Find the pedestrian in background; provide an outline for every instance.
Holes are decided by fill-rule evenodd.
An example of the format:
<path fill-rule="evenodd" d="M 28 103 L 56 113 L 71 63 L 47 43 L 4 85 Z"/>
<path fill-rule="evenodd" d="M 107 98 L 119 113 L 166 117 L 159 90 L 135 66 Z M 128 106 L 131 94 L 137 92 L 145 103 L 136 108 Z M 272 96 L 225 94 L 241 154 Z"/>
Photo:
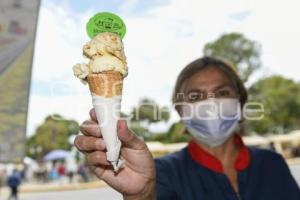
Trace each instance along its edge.
<path fill-rule="evenodd" d="M 9 200 L 13 199 L 18 200 L 18 189 L 21 183 L 21 177 L 19 172 L 15 169 L 14 169 L 12 174 L 8 177 L 7 183 L 11 191 L 11 193 L 8 199 Z"/>

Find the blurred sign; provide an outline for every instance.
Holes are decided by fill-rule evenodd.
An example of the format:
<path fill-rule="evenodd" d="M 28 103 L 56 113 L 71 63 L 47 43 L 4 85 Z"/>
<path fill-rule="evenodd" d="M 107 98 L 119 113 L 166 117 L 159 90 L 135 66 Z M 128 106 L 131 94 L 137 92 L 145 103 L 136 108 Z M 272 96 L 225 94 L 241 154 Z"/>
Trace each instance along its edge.
<path fill-rule="evenodd" d="M 34 42 L 36 28 L 36 24 L 38 15 L 40 0 L 1 0 L 0 3 L 0 162 L 18 162 L 22 161 L 26 151 L 25 147 L 26 141 L 25 135 L 29 92 Z"/>

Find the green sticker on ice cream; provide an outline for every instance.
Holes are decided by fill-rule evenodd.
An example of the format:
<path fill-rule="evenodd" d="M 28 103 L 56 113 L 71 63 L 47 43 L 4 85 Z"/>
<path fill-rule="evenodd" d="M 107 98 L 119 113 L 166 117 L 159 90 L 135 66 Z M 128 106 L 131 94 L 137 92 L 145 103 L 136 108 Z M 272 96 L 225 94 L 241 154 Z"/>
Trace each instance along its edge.
<path fill-rule="evenodd" d="M 122 19 L 118 16 L 112 13 L 106 12 L 100 12 L 102 13 L 98 13 L 91 18 L 90 19 L 86 27 L 88 35 L 91 38 L 95 37 L 98 34 L 104 32 L 110 32 L 118 34 L 121 38 L 123 38 L 126 32 L 126 28 L 125 24 Z"/>

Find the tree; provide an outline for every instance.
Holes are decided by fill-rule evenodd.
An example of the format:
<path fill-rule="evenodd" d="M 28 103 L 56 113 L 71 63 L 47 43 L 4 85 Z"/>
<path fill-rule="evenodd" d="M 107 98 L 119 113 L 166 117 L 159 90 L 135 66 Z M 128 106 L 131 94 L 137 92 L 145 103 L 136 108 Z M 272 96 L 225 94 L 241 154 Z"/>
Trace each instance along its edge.
<path fill-rule="evenodd" d="M 133 110 L 131 113 L 132 115 L 132 121 L 144 121 L 149 123 L 153 123 L 161 121 L 168 121 L 169 119 L 169 109 L 168 111 L 167 107 L 159 107 L 159 105 L 154 101 L 150 99 L 146 98 L 143 98 L 139 103 Z"/>
<path fill-rule="evenodd" d="M 260 80 L 251 86 L 249 90 L 249 100 L 254 102 L 258 102 L 263 104 L 265 112 L 263 119 L 259 120 L 249 121 L 251 128 L 256 132 L 262 134 L 270 132 L 287 132 L 293 129 L 300 128 L 300 84 L 295 82 L 291 80 L 278 75 L 274 75 Z"/>
<path fill-rule="evenodd" d="M 255 41 L 250 40 L 240 33 L 228 33 L 230 34 L 225 34 L 216 40 L 210 43 L 206 44 L 203 50 L 204 55 L 213 57 L 220 58 L 230 63 L 238 73 L 242 80 L 246 82 L 256 69 L 257 70 L 261 65 L 260 57 L 261 49 L 261 45 Z"/>
<path fill-rule="evenodd" d="M 170 115 L 169 111 L 167 107 L 161 107 L 154 101 L 150 99 L 146 98 L 145 98 L 140 101 L 138 105 L 132 109 L 131 114 L 131 119 L 130 128 L 138 135 L 146 140 L 151 136 L 149 129 L 150 124 L 159 122 L 163 121 L 167 122 L 169 119 Z"/>
<path fill-rule="evenodd" d="M 29 138 L 27 151 L 29 156 L 36 159 L 40 159 L 46 154 L 51 151 L 56 149 L 60 149 L 69 150 L 71 146 L 70 147 L 69 141 L 69 137 L 78 133 L 79 131 L 79 125 L 76 121 L 72 120 L 68 120 L 58 115 L 47 116 L 43 123 L 36 130 L 34 135 Z"/>
<path fill-rule="evenodd" d="M 180 121 L 178 122 L 174 123 L 170 128 L 167 133 L 167 142 L 175 143 L 178 142 L 186 142 L 190 140 L 192 138 L 186 130 L 185 126 L 182 121 Z"/>
<path fill-rule="evenodd" d="M 186 129 L 182 121 L 178 121 L 180 122 L 175 122 L 169 129 L 166 133 L 163 133 L 152 135 L 151 140 L 158 141 L 165 143 L 169 143 L 184 142 L 188 142 L 191 138 L 191 137 L 186 130 Z"/>

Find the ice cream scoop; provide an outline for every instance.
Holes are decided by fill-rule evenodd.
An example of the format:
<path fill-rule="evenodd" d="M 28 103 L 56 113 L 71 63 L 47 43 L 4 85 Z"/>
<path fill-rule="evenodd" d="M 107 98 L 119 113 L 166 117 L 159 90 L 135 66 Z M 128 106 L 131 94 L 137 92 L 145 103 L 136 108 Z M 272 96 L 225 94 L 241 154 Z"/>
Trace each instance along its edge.
<path fill-rule="evenodd" d="M 77 65 L 73 66 L 73 74 L 82 81 L 82 83 L 86 84 L 87 83 L 86 80 L 87 76 L 89 75 L 90 71 L 89 67 L 84 63 L 79 63 L 81 64 L 75 64 Z"/>
<path fill-rule="evenodd" d="M 104 55 L 102 56 L 98 56 L 94 59 L 92 59 L 89 63 L 90 69 L 91 69 L 93 73 L 98 73 L 108 71 L 116 71 L 122 74 L 122 75 L 124 78 L 127 74 L 127 67 L 125 67 L 125 64 L 121 60 L 114 56 L 108 55 Z"/>
<path fill-rule="evenodd" d="M 99 34 L 94 37 L 90 42 L 86 43 L 83 47 L 83 51 L 84 55 L 91 59 L 98 56 L 111 55 L 116 57 L 122 61 L 125 65 L 124 67 L 128 67 L 126 65 L 126 58 L 124 52 L 123 44 L 121 39 L 120 36 L 114 33 L 107 32 L 105 33 Z"/>

